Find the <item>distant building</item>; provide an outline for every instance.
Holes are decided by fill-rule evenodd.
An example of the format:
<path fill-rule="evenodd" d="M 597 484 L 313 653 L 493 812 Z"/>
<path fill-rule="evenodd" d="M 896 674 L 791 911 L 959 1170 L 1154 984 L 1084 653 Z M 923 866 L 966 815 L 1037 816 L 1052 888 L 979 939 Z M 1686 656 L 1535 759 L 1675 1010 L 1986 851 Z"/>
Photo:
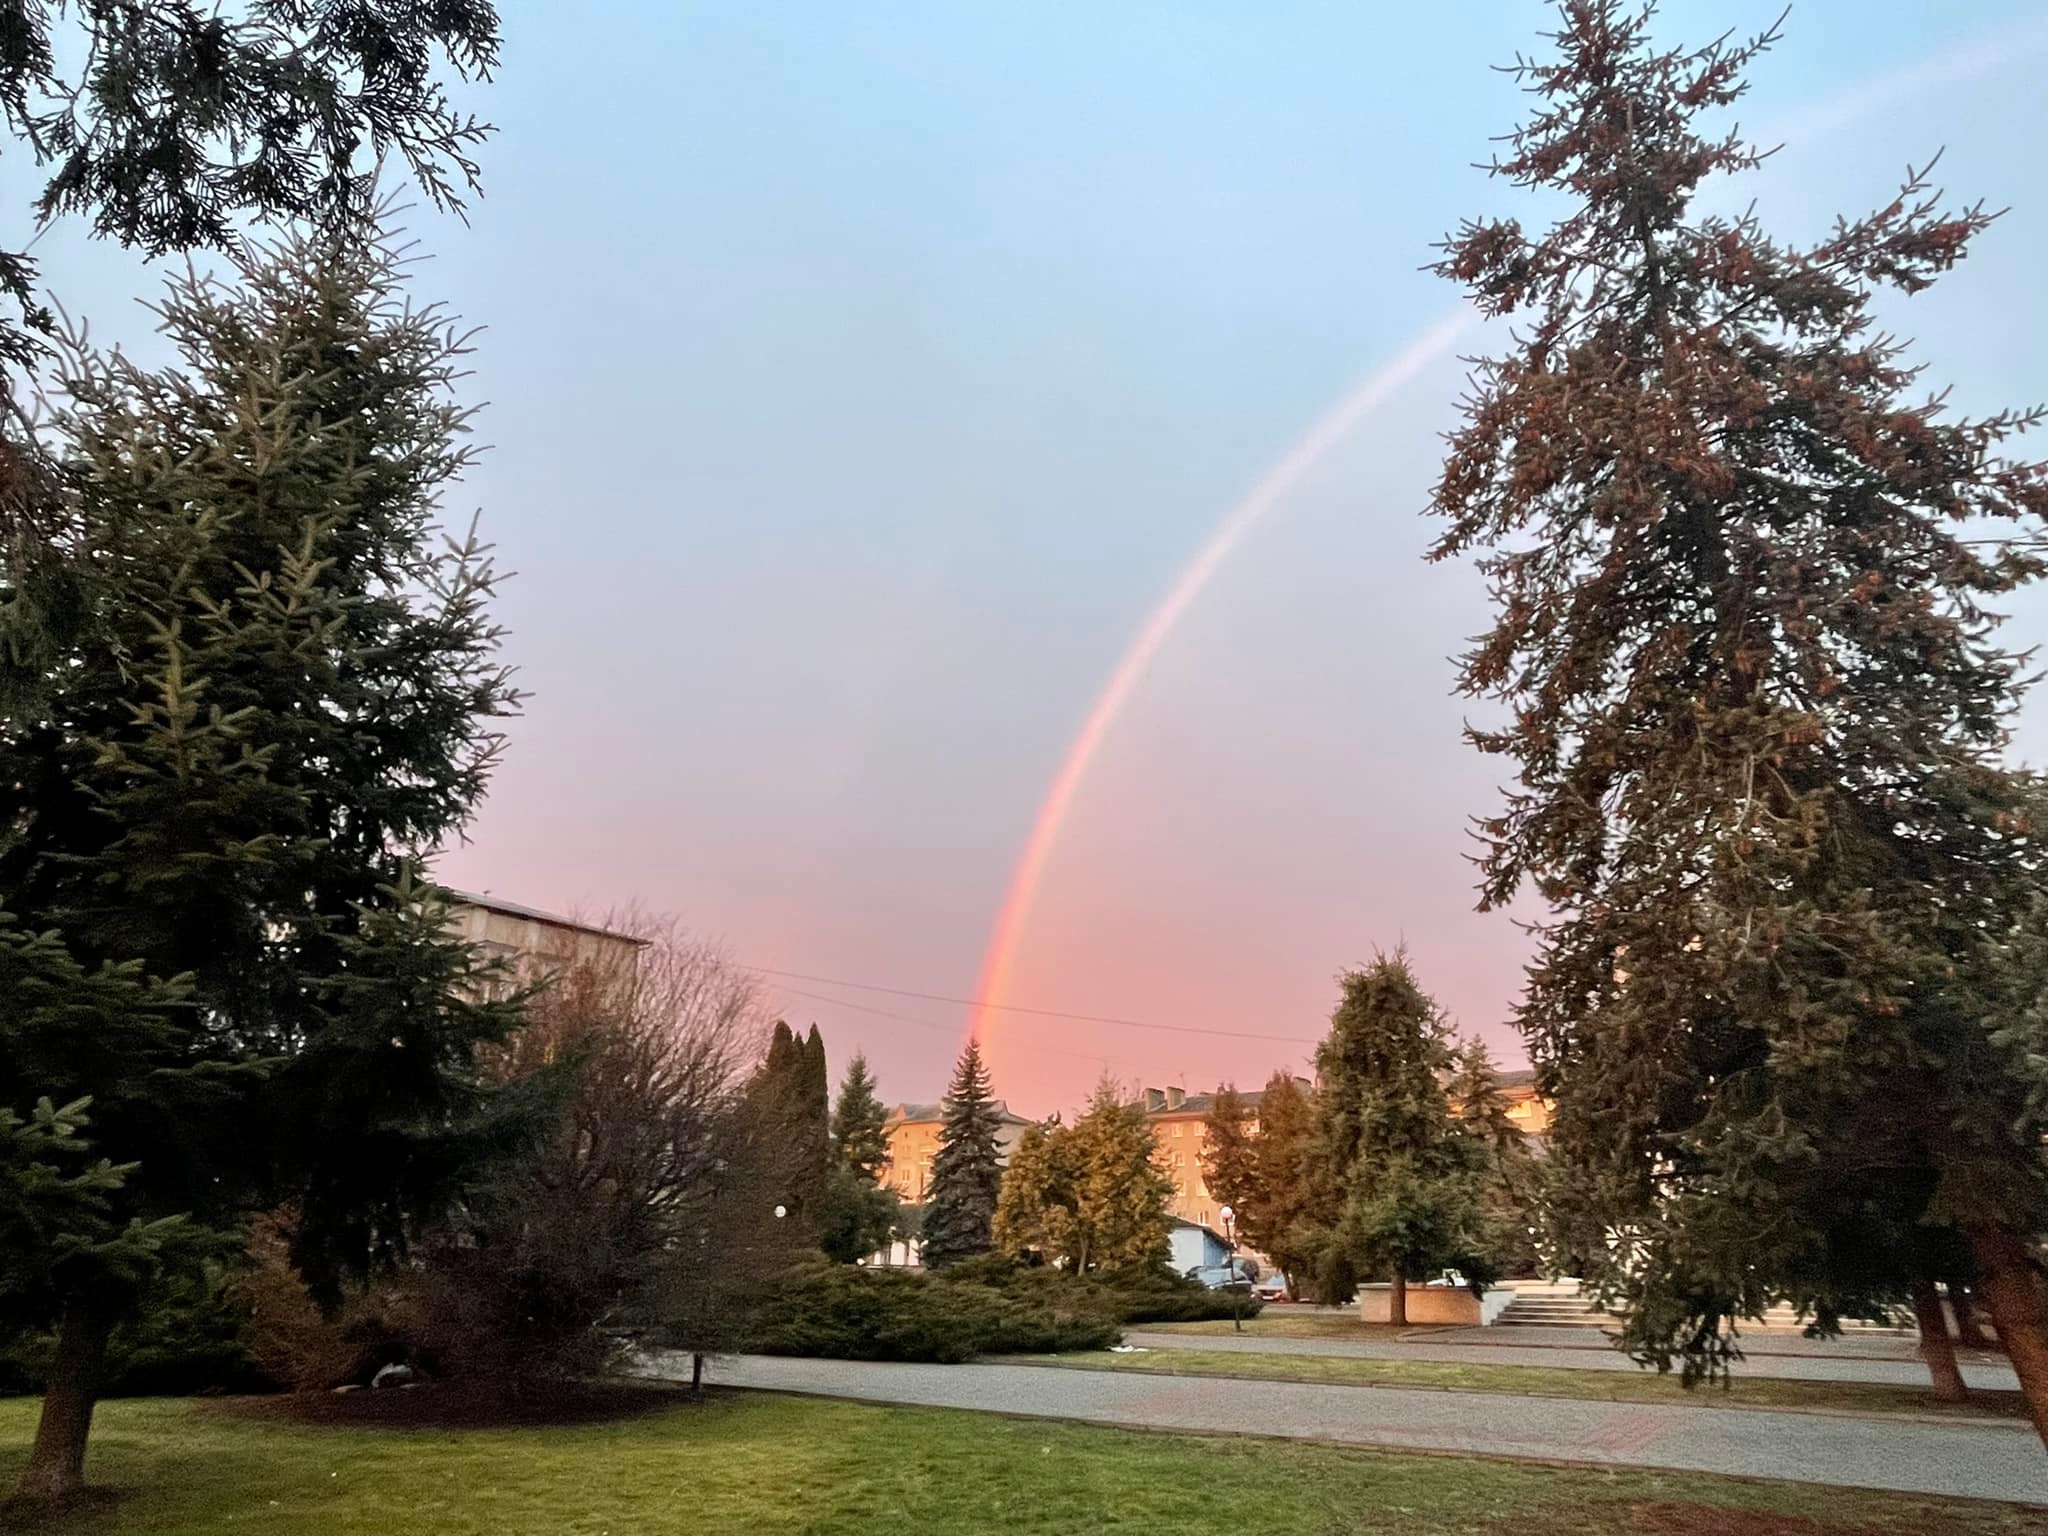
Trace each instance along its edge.
<path fill-rule="evenodd" d="M 1208 1191 L 1200 1162 L 1207 1143 L 1207 1119 L 1215 1104 L 1215 1093 L 1189 1094 L 1179 1087 L 1145 1088 L 1142 1105 L 1152 1128 L 1158 1165 L 1172 1177 L 1175 1193 L 1168 1207 L 1173 1216 L 1197 1225 L 1221 1230 L 1220 1202 Z M 1550 1105 L 1536 1094 L 1533 1070 L 1501 1071 L 1499 1078 L 1509 1117 L 1532 1141 L 1539 1144 L 1549 1127 Z M 1239 1093 L 1249 1112 L 1248 1130 L 1255 1133 L 1263 1091 L 1254 1089 Z"/>
<path fill-rule="evenodd" d="M 929 1187 L 931 1170 L 943 1124 L 943 1105 L 934 1103 L 898 1103 L 888 1111 L 883 1125 L 889 1148 L 889 1161 L 882 1175 L 883 1185 L 896 1191 L 905 1204 L 922 1205 Z M 1031 1121 L 1010 1111 L 1004 1100 L 992 1101 L 1000 1122 L 997 1138 L 999 1154 L 1005 1162 Z"/>
<path fill-rule="evenodd" d="M 507 961 L 520 984 L 530 983 L 580 965 L 633 965 L 647 941 L 632 935 L 481 894 L 449 890 L 451 927 L 457 936 L 477 946 L 485 958 Z"/>
<path fill-rule="evenodd" d="M 1222 1234 L 1206 1226 L 1176 1217 L 1169 1235 L 1170 1266 L 1175 1273 L 1183 1274 L 1194 1268 L 1208 1268 L 1224 1264 L 1231 1254 L 1230 1246 Z"/>

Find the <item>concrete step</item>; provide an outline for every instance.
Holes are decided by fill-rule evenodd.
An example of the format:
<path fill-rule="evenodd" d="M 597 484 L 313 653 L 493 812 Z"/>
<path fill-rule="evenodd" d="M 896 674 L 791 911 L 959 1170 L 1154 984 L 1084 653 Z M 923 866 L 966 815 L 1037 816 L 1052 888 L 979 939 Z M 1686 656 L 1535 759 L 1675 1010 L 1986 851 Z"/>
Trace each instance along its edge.
<path fill-rule="evenodd" d="M 1496 1320 L 1495 1326 L 1518 1327 L 1575 1327 L 1598 1328 L 1612 1325 L 1616 1320 L 1584 1299 L 1575 1283 L 1540 1285 L 1520 1283 L 1513 1286 L 1514 1299 Z M 1781 1305 L 1768 1310 L 1761 1324 L 1746 1319 L 1744 1329 L 1774 1332 L 1797 1332 L 1805 1326 L 1792 1307 Z M 1910 1320 L 1902 1319 L 1892 1325 L 1846 1320 L 1842 1326 L 1844 1334 L 1867 1336 L 1910 1334 L 1913 1330 Z"/>

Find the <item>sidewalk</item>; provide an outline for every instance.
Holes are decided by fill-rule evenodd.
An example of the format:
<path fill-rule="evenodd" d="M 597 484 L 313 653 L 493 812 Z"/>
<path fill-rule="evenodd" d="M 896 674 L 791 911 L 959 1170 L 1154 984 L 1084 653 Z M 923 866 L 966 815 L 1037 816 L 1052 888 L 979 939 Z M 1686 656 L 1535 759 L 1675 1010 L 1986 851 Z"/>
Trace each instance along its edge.
<path fill-rule="evenodd" d="M 1126 1343 L 1153 1350 L 1192 1350 L 1535 1367 L 1539 1368 L 1634 1372 L 1643 1369 L 1594 1331 L 1581 1329 L 1476 1329 L 1417 1330 L 1402 1339 L 1311 1339 L 1247 1334 L 1154 1332 L 1138 1326 L 1126 1331 Z M 1734 1366 L 1734 1376 L 1926 1386 L 1930 1378 L 1909 1340 L 1777 1341 L 1800 1344 L 1805 1352 L 1749 1348 L 1745 1337 L 1746 1358 Z M 2001 1357 L 1959 1355 L 1964 1380 L 1973 1388 L 2017 1390 L 2017 1378 Z M 1522 1341 L 1522 1334 L 1567 1335 L 1562 1342 Z"/>
<path fill-rule="evenodd" d="M 1958 1425 L 1742 1410 L 1529 1399 L 1506 1395 L 1179 1377 L 994 1364 L 940 1365 L 851 1362 L 745 1356 L 714 1361 L 708 1379 L 726 1386 L 1181 1431 L 1257 1434 L 1401 1450 L 1425 1450 L 1735 1475 L 2048 1505 L 2048 1458 L 2029 1426 L 1992 1422 Z M 688 1374 L 688 1357 L 649 1359 L 648 1374 Z"/>

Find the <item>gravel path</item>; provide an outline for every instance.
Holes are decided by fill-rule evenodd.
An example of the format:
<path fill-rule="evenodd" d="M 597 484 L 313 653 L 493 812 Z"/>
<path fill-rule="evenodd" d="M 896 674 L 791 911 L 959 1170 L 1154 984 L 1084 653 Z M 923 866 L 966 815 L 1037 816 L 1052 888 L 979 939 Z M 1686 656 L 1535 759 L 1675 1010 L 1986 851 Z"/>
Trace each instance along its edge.
<path fill-rule="evenodd" d="M 1744 1410 L 1525 1399 L 1506 1395 L 1158 1376 L 998 1364 L 938 1365 L 850 1362 L 744 1356 L 714 1361 L 708 1377 L 721 1385 L 906 1404 L 1036 1415 L 1089 1422 L 1186 1431 L 1245 1432 L 1394 1449 L 1417 1449 L 1745 1475 L 1848 1486 L 2048 1504 L 2048 1459 L 2029 1428 L 1999 1424 L 1956 1425 Z M 650 1374 L 687 1373 L 687 1357 L 647 1362 Z"/>
<path fill-rule="evenodd" d="M 1126 1342 L 1149 1349 L 1193 1350 L 1537 1367 L 1541 1368 L 1632 1372 L 1641 1369 L 1625 1355 L 1581 1333 L 1570 1345 L 1526 1345 L 1496 1341 L 1502 1330 L 1487 1330 L 1496 1336 L 1484 1342 L 1467 1337 L 1479 1330 L 1458 1330 L 1454 1335 L 1424 1334 L 1405 1339 L 1341 1340 L 1252 1335 L 1151 1332 L 1138 1328 L 1126 1332 Z M 1735 1368 L 1737 1376 L 1927 1386 L 1929 1378 L 1925 1366 L 1910 1356 L 1889 1358 L 1871 1351 L 1846 1351 L 1837 1357 L 1818 1354 L 1829 1345 L 1806 1342 L 1811 1355 L 1753 1351 Z M 1969 1386 L 2017 1391 L 2017 1378 L 2003 1361 L 1966 1357 L 1961 1367 Z"/>

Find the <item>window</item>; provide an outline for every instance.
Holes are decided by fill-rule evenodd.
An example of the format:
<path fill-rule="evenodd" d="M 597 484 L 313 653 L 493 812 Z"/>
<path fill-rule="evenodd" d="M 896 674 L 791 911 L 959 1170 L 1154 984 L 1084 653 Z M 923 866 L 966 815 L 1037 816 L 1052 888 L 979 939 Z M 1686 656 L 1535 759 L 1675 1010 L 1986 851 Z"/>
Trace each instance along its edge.
<path fill-rule="evenodd" d="M 1172 1127 L 1172 1134 L 1174 1138 L 1180 1138 L 1183 1134 L 1183 1126 L 1181 1122 L 1175 1122 Z"/>

